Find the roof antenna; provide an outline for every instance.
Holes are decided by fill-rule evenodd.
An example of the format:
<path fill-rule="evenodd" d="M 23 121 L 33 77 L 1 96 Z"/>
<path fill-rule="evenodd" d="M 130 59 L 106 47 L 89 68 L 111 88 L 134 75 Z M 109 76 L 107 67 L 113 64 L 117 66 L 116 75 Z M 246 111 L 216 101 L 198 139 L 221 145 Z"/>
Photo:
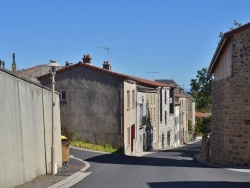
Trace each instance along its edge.
<path fill-rule="evenodd" d="M 152 73 L 153 75 L 153 81 L 154 79 L 154 74 L 158 73 L 160 72 L 149 72 L 147 73 Z"/>
<path fill-rule="evenodd" d="M 107 47 L 98 47 L 96 48 L 101 48 L 107 50 L 108 54 L 108 62 L 109 60 L 109 49 L 111 48 Z"/>

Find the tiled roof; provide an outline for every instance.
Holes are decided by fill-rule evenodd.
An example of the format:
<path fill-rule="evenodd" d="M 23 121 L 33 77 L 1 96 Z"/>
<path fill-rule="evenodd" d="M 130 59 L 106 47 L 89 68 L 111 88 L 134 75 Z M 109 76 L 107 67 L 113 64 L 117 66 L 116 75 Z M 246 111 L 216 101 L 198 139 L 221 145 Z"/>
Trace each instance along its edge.
<path fill-rule="evenodd" d="M 174 95 L 177 97 L 183 98 L 187 98 L 189 97 L 183 94 L 175 93 Z"/>
<path fill-rule="evenodd" d="M 83 67 L 94 70 L 110 75 L 112 75 L 121 78 L 125 80 L 133 80 L 139 83 L 140 84 L 147 86 L 154 87 L 174 87 L 174 86 L 170 84 L 166 84 L 157 82 L 131 76 L 115 72 L 98 67 L 84 63 L 80 62 L 79 63 L 64 67 L 59 70 L 57 70 L 57 74 L 59 74 L 62 72 L 64 72 L 73 69 L 77 67 Z M 43 76 L 38 76 L 37 79 L 40 80 L 42 79 L 50 76 L 49 72 L 48 74 L 42 75 Z"/>
<path fill-rule="evenodd" d="M 175 106 L 178 106 L 182 104 L 179 102 L 175 102 Z"/>
<path fill-rule="evenodd" d="M 195 115 L 196 118 L 207 118 L 212 115 L 212 113 L 208 113 L 196 112 Z"/>
<path fill-rule="evenodd" d="M 177 84 L 174 80 L 168 79 L 158 79 L 154 81 L 159 82 L 167 84 L 177 85 Z"/>
<path fill-rule="evenodd" d="M 236 34 L 249 28 L 250 28 L 250 22 L 237 28 L 232 30 L 225 33 L 224 34 L 220 41 L 216 50 L 214 54 L 208 69 L 208 73 L 210 74 L 213 73 L 215 66 L 216 68 L 217 60 L 221 52 L 224 47 L 230 40 L 232 36 Z"/>

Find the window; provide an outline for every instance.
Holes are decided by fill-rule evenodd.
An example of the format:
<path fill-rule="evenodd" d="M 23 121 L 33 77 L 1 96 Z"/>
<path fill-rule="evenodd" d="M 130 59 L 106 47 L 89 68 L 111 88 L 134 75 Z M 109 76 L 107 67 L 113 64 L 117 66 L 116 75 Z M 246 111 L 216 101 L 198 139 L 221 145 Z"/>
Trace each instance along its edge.
<path fill-rule="evenodd" d="M 155 94 L 153 94 L 154 102 L 155 104 Z"/>
<path fill-rule="evenodd" d="M 136 91 L 132 90 L 132 108 L 135 108 L 135 92 Z"/>
<path fill-rule="evenodd" d="M 66 99 L 66 91 L 60 91 L 60 94 L 59 95 L 60 101 L 65 101 Z"/>
<path fill-rule="evenodd" d="M 130 127 L 128 127 L 127 130 L 127 143 L 129 146 L 130 142 Z"/>
<path fill-rule="evenodd" d="M 156 128 L 154 128 L 153 131 L 153 139 L 155 143 L 157 139 L 156 138 Z"/>
<path fill-rule="evenodd" d="M 170 114 L 173 114 L 174 112 L 174 100 L 173 102 L 174 96 L 174 90 L 172 87 L 170 90 L 170 100 L 169 104 Z"/>
<path fill-rule="evenodd" d="M 167 111 L 165 111 L 165 125 L 167 125 Z"/>
<path fill-rule="evenodd" d="M 167 95 L 165 94 L 167 94 L 165 89 L 164 96 L 165 104 L 167 104 Z"/>
<path fill-rule="evenodd" d="M 127 94 L 127 110 L 130 110 L 130 91 L 128 89 Z"/>
<path fill-rule="evenodd" d="M 156 108 L 154 106 L 154 121 L 156 118 Z"/>
<path fill-rule="evenodd" d="M 150 119 L 152 122 L 153 118 L 153 107 L 150 107 Z"/>
<path fill-rule="evenodd" d="M 140 124 L 140 129 L 143 125 L 143 122 L 142 124 L 143 120 L 143 106 L 144 105 L 140 104 L 140 118 L 139 116 Z"/>

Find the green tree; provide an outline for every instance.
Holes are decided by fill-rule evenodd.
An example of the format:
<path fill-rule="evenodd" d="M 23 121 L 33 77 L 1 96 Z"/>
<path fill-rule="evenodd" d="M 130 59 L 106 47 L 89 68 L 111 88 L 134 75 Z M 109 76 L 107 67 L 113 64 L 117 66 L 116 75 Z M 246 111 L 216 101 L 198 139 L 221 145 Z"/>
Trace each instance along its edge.
<path fill-rule="evenodd" d="M 211 115 L 210 117 L 202 119 L 203 118 L 199 118 L 197 121 L 196 128 L 195 126 L 196 133 L 200 133 L 204 134 L 212 132 L 211 131 Z"/>
<path fill-rule="evenodd" d="M 212 75 L 207 73 L 207 68 L 202 68 L 202 70 L 197 71 L 197 74 L 196 79 L 191 79 L 191 85 L 190 83 L 191 89 L 189 94 L 195 99 L 196 109 L 197 112 L 211 112 L 212 104 L 212 87 L 213 77 Z"/>
<path fill-rule="evenodd" d="M 192 134 L 194 130 L 193 129 L 193 125 L 191 121 L 192 120 L 188 120 L 188 130 L 189 134 Z"/>

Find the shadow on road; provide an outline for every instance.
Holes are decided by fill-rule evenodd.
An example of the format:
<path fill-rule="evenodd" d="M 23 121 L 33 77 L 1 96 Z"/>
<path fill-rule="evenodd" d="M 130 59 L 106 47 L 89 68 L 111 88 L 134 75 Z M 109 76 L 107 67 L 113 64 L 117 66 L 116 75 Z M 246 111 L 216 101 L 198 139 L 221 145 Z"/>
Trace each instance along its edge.
<path fill-rule="evenodd" d="M 148 187 L 153 188 L 164 188 L 168 187 L 175 188 L 179 188 L 183 187 L 188 188 L 205 188 L 218 187 L 233 188 L 237 187 L 244 188 L 248 188 L 250 187 L 250 183 L 248 182 L 230 182 L 220 181 L 216 182 L 206 181 L 185 181 L 179 182 L 156 182 L 148 183 Z"/>
<path fill-rule="evenodd" d="M 174 149 L 162 151 L 160 151 L 141 157 L 128 156 L 122 155 L 118 155 L 106 154 L 100 155 L 86 159 L 86 161 L 96 163 L 118 164 L 131 165 L 153 166 L 164 166 L 185 167 L 205 167 L 201 165 L 194 159 L 194 155 L 200 151 L 201 145 L 200 147 L 200 142 L 191 145 L 187 145 L 181 148 Z"/>

